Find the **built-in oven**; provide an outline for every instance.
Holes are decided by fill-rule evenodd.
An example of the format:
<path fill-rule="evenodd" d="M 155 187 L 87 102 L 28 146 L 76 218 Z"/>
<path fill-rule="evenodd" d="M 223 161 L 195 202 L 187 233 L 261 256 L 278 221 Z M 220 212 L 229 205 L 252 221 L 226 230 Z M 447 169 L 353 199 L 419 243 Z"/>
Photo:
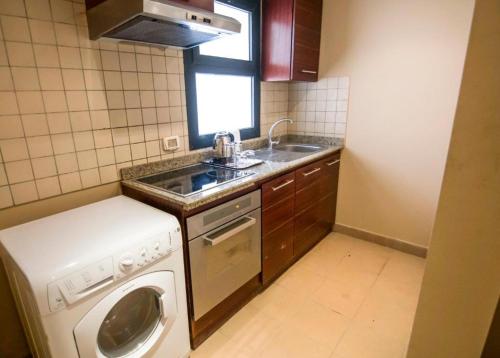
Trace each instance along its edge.
<path fill-rule="evenodd" d="M 187 219 L 187 231 L 189 243 L 189 252 L 194 313 L 194 319 L 197 320 L 261 272 L 261 216 L 260 189 L 193 216 Z"/>

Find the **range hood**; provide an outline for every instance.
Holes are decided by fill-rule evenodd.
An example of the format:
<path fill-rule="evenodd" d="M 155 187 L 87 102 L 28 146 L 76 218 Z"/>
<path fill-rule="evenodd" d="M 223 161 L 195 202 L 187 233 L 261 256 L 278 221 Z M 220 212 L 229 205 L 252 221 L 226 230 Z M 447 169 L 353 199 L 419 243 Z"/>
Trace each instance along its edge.
<path fill-rule="evenodd" d="M 87 16 L 90 40 L 96 40 L 100 38 L 106 38 L 117 41 L 133 42 L 182 49 L 187 49 L 218 38 L 224 35 L 239 33 L 242 25 L 235 19 L 208 11 L 196 8 L 180 5 L 176 2 L 165 0 L 106 0 L 87 10 Z"/>

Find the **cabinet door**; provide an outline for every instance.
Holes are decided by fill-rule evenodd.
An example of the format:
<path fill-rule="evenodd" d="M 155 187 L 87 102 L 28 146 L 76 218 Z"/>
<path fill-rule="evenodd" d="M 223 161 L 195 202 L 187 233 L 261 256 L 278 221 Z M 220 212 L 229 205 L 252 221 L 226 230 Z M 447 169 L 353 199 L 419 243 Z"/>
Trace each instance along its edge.
<path fill-rule="evenodd" d="M 293 8 L 294 0 L 263 0 L 262 7 L 262 79 L 265 81 L 279 81 L 290 80 L 291 72 L 292 39 L 293 25 Z"/>
<path fill-rule="evenodd" d="M 262 253 L 263 257 L 262 264 L 262 279 L 264 284 L 267 283 L 287 268 L 293 258 L 293 247 L 294 225 L 293 219 L 285 225 L 275 231 L 271 234 L 263 238 L 263 248 Z"/>
<path fill-rule="evenodd" d="M 337 196 L 339 175 L 340 161 L 340 154 L 337 154 L 324 160 L 323 163 L 324 174 L 322 184 L 323 187 L 322 192 L 327 193 L 328 197 L 329 204 L 328 208 L 328 212 L 324 212 L 323 221 L 328 225 L 333 226 L 335 222 Z"/>
<path fill-rule="evenodd" d="M 294 15 L 293 54 L 292 52 L 292 70 L 291 79 L 299 81 L 317 81 L 318 77 L 320 43 L 321 33 L 322 7 L 322 0 L 295 0 Z"/>

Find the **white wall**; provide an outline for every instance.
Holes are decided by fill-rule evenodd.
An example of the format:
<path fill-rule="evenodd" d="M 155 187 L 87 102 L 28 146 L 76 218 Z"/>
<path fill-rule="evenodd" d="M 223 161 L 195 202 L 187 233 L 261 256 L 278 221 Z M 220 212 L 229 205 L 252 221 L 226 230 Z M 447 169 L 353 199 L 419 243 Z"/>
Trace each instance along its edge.
<path fill-rule="evenodd" d="M 500 140 L 500 2 L 496 0 L 477 0 L 469 47 L 442 188 L 428 259 L 407 358 L 433 357 L 452 358 L 480 357 L 483 347 L 500 294 Z"/>
<path fill-rule="evenodd" d="M 320 77 L 350 76 L 350 88 L 346 147 L 341 168 L 337 223 L 426 246 L 432 229 L 456 104 L 471 20 L 473 0 L 427 0 L 423 1 L 397 0 L 324 0 L 320 68 Z"/>

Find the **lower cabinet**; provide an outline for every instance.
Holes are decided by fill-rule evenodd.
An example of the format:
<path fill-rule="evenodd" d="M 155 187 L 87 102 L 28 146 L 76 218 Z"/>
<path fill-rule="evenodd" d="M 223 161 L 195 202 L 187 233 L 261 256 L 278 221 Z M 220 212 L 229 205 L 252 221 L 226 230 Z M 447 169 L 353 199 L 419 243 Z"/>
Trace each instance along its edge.
<path fill-rule="evenodd" d="M 335 215 L 340 158 L 340 152 L 297 169 L 293 172 L 285 174 L 262 185 L 263 207 L 262 270 L 262 280 L 265 285 L 277 277 L 295 261 L 310 250 L 314 245 L 331 232 L 335 219 Z"/>

